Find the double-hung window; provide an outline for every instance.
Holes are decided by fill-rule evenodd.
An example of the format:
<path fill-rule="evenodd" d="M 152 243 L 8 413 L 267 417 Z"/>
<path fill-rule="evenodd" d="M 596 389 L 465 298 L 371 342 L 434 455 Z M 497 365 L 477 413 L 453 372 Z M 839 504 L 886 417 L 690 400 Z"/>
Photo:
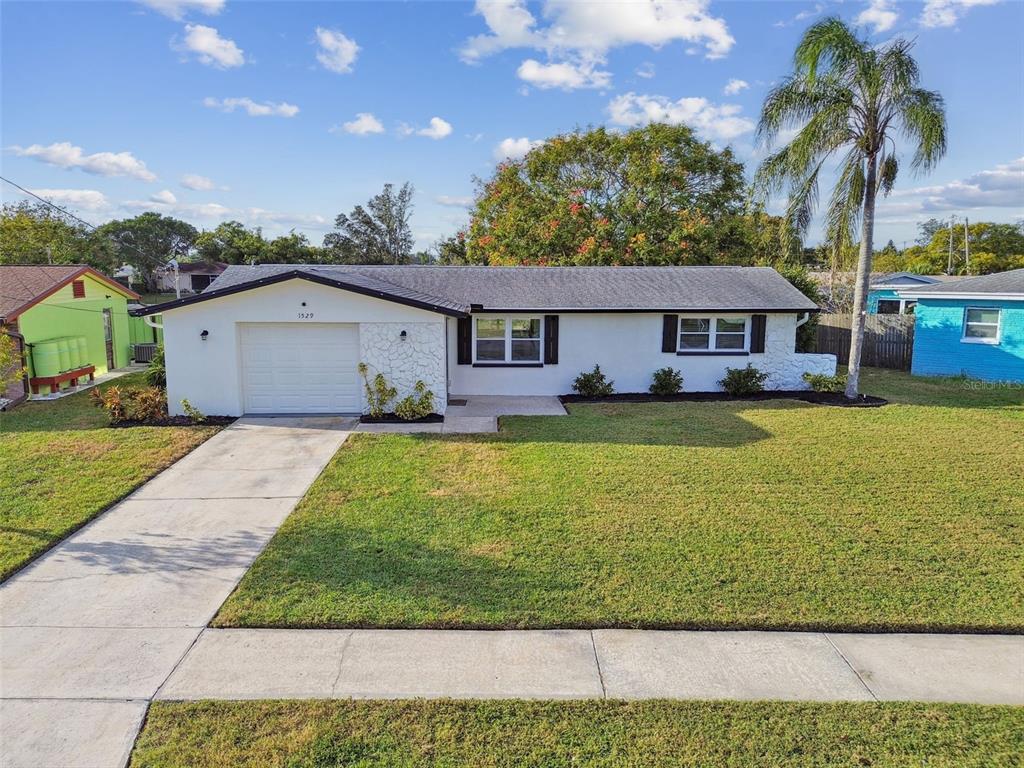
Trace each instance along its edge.
<path fill-rule="evenodd" d="M 996 308 L 965 308 L 962 342 L 976 343 L 997 344 L 999 338 L 1000 310 Z"/>
<path fill-rule="evenodd" d="M 735 352 L 740 353 L 748 351 L 748 332 L 749 318 L 719 317 L 707 317 L 701 318 L 681 317 L 679 321 L 679 335 L 678 352 L 685 353 L 719 352 L 724 353 Z"/>
<path fill-rule="evenodd" d="M 489 318 L 481 317 L 475 318 L 475 336 L 474 340 L 475 362 L 483 364 L 535 364 L 541 362 L 542 321 L 540 317 L 508 316 L 510 317 Z"/>

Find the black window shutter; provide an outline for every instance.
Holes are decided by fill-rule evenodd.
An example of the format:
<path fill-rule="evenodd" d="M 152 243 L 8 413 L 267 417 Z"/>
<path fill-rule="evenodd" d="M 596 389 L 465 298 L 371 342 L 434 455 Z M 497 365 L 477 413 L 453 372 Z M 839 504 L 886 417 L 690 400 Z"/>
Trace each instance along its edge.
<path fill-rule="evenodd" d="M 751 319 L 751 330 L 750 353 L 763 353 L 765 349 L 766 315 L 762 314 L 754 314 Z"/>
<path fill-rule="evenodd" d="M 667 314 L 663 316 L 663 327 L 662 352 L 669 353 L 676 353 L 678 346 L 678 330 L 679 326 L 678 315 L 669 315 Z"/>
<path fill-rule="evenodd" d="M 543 362 L 546 364 L 558 364 L 559 323 L 559 316 L 555 315 L 544 315 L 544 358 Z"/>
<path fill-rule="evenodd" d="M 468 365 L 472 363 L 471 344 L 471 317 L 461 317 L 457 319 L 457 364 L 462 365 Z"/>

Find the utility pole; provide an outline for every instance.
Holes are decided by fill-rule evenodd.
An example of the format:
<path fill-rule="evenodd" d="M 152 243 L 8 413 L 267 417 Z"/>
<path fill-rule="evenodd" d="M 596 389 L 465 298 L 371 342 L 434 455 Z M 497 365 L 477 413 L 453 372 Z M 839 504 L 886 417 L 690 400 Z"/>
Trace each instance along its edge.
<path fill-rule="evenodd" d="M 947 275 L 953 275 L 953 233 L 955 221 L 955 215 L 953 215 L 950 222 L 949 231 L 948 261 L 947 264 Z"/>
<path fill-rule="evenodd" d="M 965 217 L 964 229 L 965 237 L 965 269 L 969 274 L 969 232 L 968 217 Z"/>

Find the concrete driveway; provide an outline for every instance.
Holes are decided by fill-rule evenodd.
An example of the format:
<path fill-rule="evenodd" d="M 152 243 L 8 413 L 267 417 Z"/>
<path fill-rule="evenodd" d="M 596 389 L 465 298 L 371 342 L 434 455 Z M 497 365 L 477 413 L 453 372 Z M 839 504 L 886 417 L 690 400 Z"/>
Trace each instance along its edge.
<path fill-rule="evenodd" d="M 215 436 L 0 587 L 0 766 L 17 766 L 119 766 L 125 763 L 147 705 L 268 541 L 353 428 L 356 420 L 334 417 L 244 418 Z"/>

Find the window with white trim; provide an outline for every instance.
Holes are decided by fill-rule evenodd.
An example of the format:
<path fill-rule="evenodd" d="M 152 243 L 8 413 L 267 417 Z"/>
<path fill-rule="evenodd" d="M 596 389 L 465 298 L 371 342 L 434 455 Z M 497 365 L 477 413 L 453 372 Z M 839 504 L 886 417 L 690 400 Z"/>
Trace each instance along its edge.
<path fill-rule="evenodd" d="M 961 342 L 994 344 L 998 343 L 1001 310 L 997 308 L 965 308 L 963 334 Z"/>
<path fill-rule="evenodd" d="M 679 317 L 679 338 L 677 351 L 682 353 L 719 352 L 746 352 L 749 348 L 749 317 L 707 317 L 701 318 Z"/>
<path fill-rule="evenodd" d="M 509 316 L 507 317 L 476 317 L 474 325 L 474 362 L 485 364 L 524 364 L 541 362 L 542 317 Z"/>

